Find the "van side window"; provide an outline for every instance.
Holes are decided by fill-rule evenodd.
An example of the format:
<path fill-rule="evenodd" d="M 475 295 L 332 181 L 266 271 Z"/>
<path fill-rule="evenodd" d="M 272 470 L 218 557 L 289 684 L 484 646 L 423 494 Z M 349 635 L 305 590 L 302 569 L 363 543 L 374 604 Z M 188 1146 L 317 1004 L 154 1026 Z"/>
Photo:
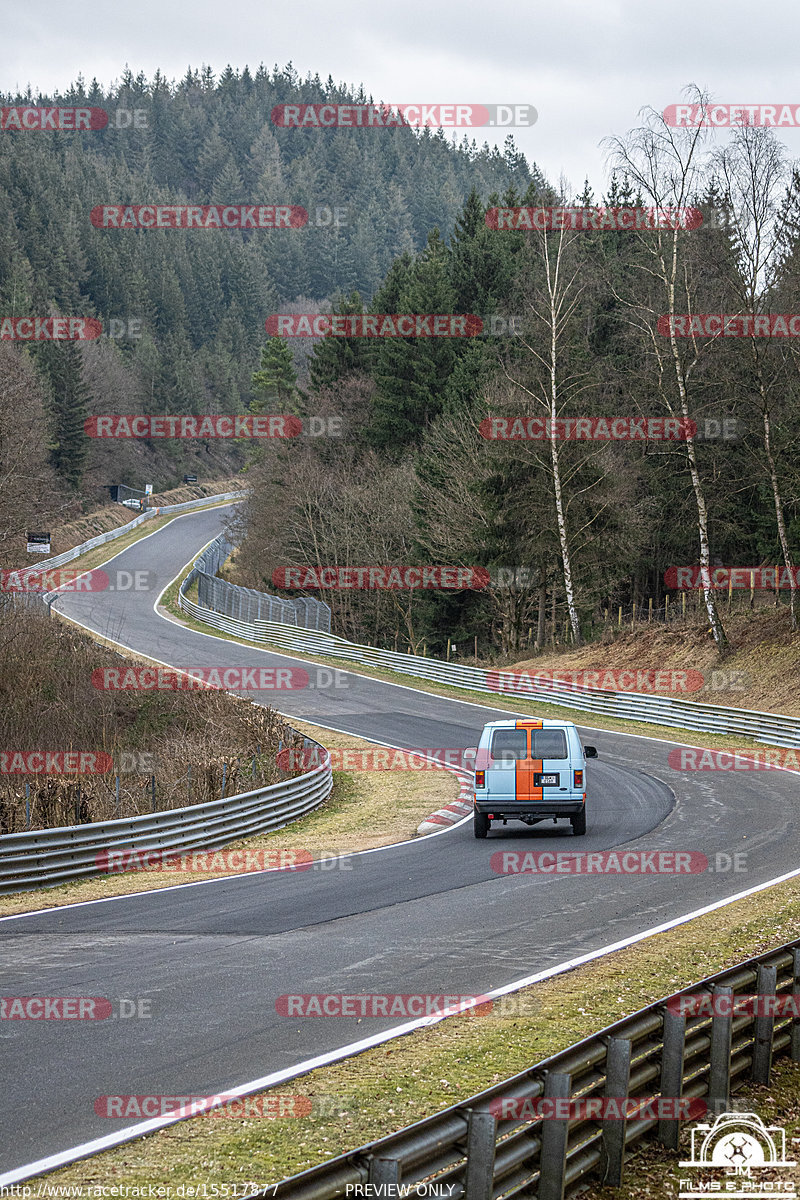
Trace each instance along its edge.
<path fill-rule="evenodd" d="M 563 730 L 552 728 L 553 729 L 544 728 L 543 730 L 531 730 L 531 758 L 535 760 L 548 759 L 566 759 L 568 754 L 565 734 Z"/>
<path fill-rule="evenodd" d="M 496 761 L 503 761 L 524 760 L 527 756 L 527 732 L 523 729 L 500 729 L 493 733 L 490 750 L 490 757 Z"/>

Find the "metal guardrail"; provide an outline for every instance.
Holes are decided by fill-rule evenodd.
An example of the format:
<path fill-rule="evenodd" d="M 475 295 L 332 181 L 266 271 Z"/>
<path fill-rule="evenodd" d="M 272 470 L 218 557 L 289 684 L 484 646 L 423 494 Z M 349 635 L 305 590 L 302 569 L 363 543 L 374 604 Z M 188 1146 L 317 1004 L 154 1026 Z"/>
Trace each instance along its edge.
<path fill-rule="evenodd" d="M 201 804 L 146 815 L 89 824 L 11 834 L 0 837 L 0 894 L 44 886 L 52 886 L 82 877 L 107 873 L 102 856 L 111 850 L 165 850 L 186 851 L 217 848 L 244 837 L 282 827 L 320 805 L 332 791 L 331 755 L 313 739 L 304 738 L 304 747 L 318 747 L 322 753 L 323 764 L 302 775 L 244 793 Z"/>
<path fill-rule="evenodd" d="M 236 500 L 244 497 L 247 493 L 239 491 L 199 498 L 195 500 L 167 506 L 162 506 L 146 510 L 124 525 L 96 536 L 54 557 L 39 563 L 29 564 L 18 569 L 21 576 L 30 571 L 45 571 L 65 565 L 93 549 L 124 536 L 147 520 L 160 515 L 178 513 L 229 500 Z M 48 593 L 23 592 L 19 593 L 7 592 L 4 598 L 12 602 L 37 607 L 43 605 L 49 609 L 53 601 L 60 594 L 56 590 Z"/>
<path fill-rule="evenodd" d="M 19 569 L 22 574 L 27 570 L 45 570 L 57 567 L 71 561 L 92 549 L 123 536 L 151 517 L 171 513 L 187 511 L 210 504 L 242 498 L 247 493 L 238 491 L 212 496 L 202 497 L 195 500 L 172 505 L 153 508 L 146 510 L 124 525 L 96 536 L 54 557 L 40 563 L 30 564 Z"/>
<path fill-rule="evenodd" d="M 242 621 L 262 620 L 326 632 L 330 632 L 331 618 L 330 606 L 314 598 L 283 599 L 273 595 L 237 585 L 217 577 L 217 572 L 235 547 L 224 532 L 207 546 L 195 561 L 186 586 L 196 580 L 198 585 L 198 601 L 201 606 L 215 613 Z"/>
<path fill-rule="evenodd" d="M 214 612 L 188 599 L 184 592 L 195 576 L 190 572 L 179 591 L 179 605 L 189 615 L 213 627 L 257 643 L 268 644 L 291 651 L 340 658 L 463 689 L 531 702 L 536 701 L 577 710 L 604 714 L 615 718 L 725 735 L 737 735 L 774 746 L 800 747 L 800 718 L 783 715 L 651 695 L 606 691 L 548 680 L 539 685 L 530 676 L 520 685 L 520 677 L 512 672 L 471 667 L 357 644 L 340 637 L 268 621 L 243 621 Z"/>
<path fill-rule="evenodd" d="M 325 761 L 313 770 L 295 778 L 220 800 L 136 817 L 0 836 L 0 894 L 53 885 L 104 872 L 102 855 L 110 850 L 171 850 L 186 851 L 217 848 L 244 837 L 283 826 L 320 805 L 332 790 L 332 774 L 328 752 L 311 738 L 304 738 L 304 747 L 319 747 Z M 124 535 L 150 517 L 194 509 L 210 503 L 241 498 L 245 493 L 234 492 L 148 510 L 118 529 L 107 532 L 36 566 L 36 570 L 55 568 L 96 547 Z M 34 597 L 47 605 L 59 595 L 57 591 Z"/>
<path fill-rule="evenodd" d="M 534 1194 L 538 1200 L 561 1200 L 591 1178 L 613 1187 L 622 1183 L 626 1152 L 652 1132 L 667 1148 L 678 1148 L 679 1121 L 643 1116 L 626 1119 L 497 1119 L 492 1102 L 515 1098 L 578 1099 L 612 1097 L 705 1099 L 710 1114 L 728 1110 L 731 1095 L 749 1083 L 768 1084 L 774 1058 L 785 1054 L 800 1062 L 800 1021 L 790 1016 L 738 1015 L 680 1016 L 664 999 L 475 1096 L 400 1131 L 335 1158 L 274 1185 L 256 1195 L 288 1200 L 336 1200 L 354 1185 L 389 1185 L 372 1195 L 395 1196 L 422 1183 L 449 1200 L 488 1200 Z M 674 996 L 717 997 L 726 1003 L 737 994 L 784 995 L 800 992 L 800 939 L 695 984 Z"/>

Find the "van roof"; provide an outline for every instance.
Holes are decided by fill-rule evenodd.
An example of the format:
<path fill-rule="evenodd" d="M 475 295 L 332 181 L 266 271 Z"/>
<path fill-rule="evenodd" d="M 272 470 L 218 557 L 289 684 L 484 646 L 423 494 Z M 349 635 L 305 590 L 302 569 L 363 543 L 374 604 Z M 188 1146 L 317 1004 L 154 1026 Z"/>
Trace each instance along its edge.
<path fill-rule="evenodd" d="M 526 727 L 543 728 L 576 728 L 575 723 L 571 721 L 559 719 L 539 718 L 532 716 L 528 716 L 507 720 L 499 720 L 486 723 L 483 729 L 494 728 L 505 728 L 509 729 Z"/>

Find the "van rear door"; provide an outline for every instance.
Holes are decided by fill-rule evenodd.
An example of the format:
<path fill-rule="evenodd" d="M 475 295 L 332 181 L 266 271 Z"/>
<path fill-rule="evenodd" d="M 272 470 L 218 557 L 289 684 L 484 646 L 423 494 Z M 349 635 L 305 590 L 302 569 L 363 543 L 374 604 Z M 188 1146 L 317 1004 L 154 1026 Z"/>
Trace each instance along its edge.
<path fill-rule="evenodd" d="M 568 792 L 571 784 L 568 740 L 565 728 L 543 726 L 542 722 L 525 721 L 517 724 L 518 728 L 526 728 L 530 740 L 528 760 L 517 763 L 517 798 L 521 801 L 529 802 L 534 810 L 548 800 L 561 797 L 563 793 Z"/>
<path fill-rule="evenodd" d="M 486 799 L 490 799 L 494 802 L 503 802 L 516 801 L 518 794 L 518 770 L 525 767 L 529 748 L 528 735 L 526 729 L 502 727 L 491 730 L 487 753 L 486 770 Z"/>
<path fill-rule="evenodd" d="M 543 798 L 542 774 L 543 770 L 543 762 L 539 757 L 535 757 L 535 737 L 543 729 L 541 720 L 530 719 L 523 721 L 518 721 L 515 728 L 519 731 L 525 731 L 525 735 L 528 742 L 528 752 L 525 759 L 518 762 L 517 766 L 516 793 L 517 801 L 529 803 L 533 806 L 540 804 Z"/>
<path fill-rule="evenodd" d="M 531 732 L 531 758 L 540 765 L 538 771 L 534 770 L 533 785 L 540 785 L 542 801 L 562 797 L 571 790 L 572 784 L 570 752 L 566 729 L 557 727 L 546 727 Z"/>

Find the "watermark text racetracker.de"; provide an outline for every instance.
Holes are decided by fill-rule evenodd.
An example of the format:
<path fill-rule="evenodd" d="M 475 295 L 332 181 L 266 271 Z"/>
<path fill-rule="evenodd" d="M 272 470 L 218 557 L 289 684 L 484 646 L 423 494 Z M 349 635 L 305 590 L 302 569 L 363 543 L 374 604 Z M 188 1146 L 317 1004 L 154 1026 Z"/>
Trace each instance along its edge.
<path fill-rule="evenodd" d="M 170 668 L 156 666 L 99 667 L 92 672 L 92 685 L 96 690 L 150 691 L 195 691 L 205 689 L 287 691 L 306 689 L 312 690 L 345 689 L 351 685 L 348 673 L 337 669 L 317 667 L 310 671 L 304 668 L 244 667 L 225 666 Z"/>
<path fill-rule="evenodd" d="M 104 129 L 132 129 L 142 130 L 148 128 L 148 115 L 145 109 L 116 108 L 111 122 L 107 110 L 97 107 L 24 105 L 0 107 L 0 131 L 34 132 L 98 132 Z"/>
<path fill-rule="evenodd" d="M 705 566 L 670 566 L 663 575 L 666 588 L 681 590 L 698 590 L 704 588 L 723 590 L 747 589 L 776 591 L 800 587 L 800 567 L 772 566 Z"/>
<path fill-rule="evenodd" d="M 308 850 L 291 848 L 260 849 L 252 848 L 206 851 L 183 851 L 178 848 L 139 849 L 138 848 L 104 849 L 95 854 L 95 865 L 99 872 L 110 874 L 133 872 L 174 875 L 233 875 L 280 871 L 293 872 L 306 871 L 327 872 L 335 870 L 352 871 L 356 861 L 351 854 L 334 852 L 320 852 L 315 859 Z"/>
<path fill-rule="evenodd" d="M 694 128 L 700 127 L 721 128 L 742 126 L 793 127 L 800 126 L 800 106 L 793 104 L 736 103 L 732 104 L 673 104 L 666 107 L 662 115 L 666 124 L 673 127 Z"/>
<path fill-rule="evenodd" d="M 343 418 L 338 415 L 319 416 L 313 415 L 302 417 L 289 414 L 223 414 L 200 416 L 174 416 L 147 414 L 105 414 L 88 418 L 84 423 L 84 433 L 91 438 L 178 439 L 261 439 L 329 436 L 341 437 L 343 433 Z"/>
<path fill-rule="evenodd" d="M 67 751 L 40 749 L 31 750 L 13 749 L 0 750 L 0 775 L 63 775 L 104 774 L 113 771 L 113 759 L 109 753 L 84 750 L 71 750 Z"/>
<path fill-rule="evenodd" d="M 705 677 L 701 671 L 660 668 L 626 669 L 622 668 L 553 672 L 522 672 L 488 671 L 486 678 L 487 685 L 492 692 L 514 694 L 535 693 L 544 689 L 556 691 L 568 688 L 577 692 L 601 690 L 616 692 L 657 693 L 662 692 L 684 694 L 700 690 L 705 685 Z"/>
<path fill-rule="evenodd" d="M 729 771 L 747 771 L 786 770 L 800 772 L 800 749 L 777 747 L 758 748 L 745 750 L 739 749 L 715 749 L 688 747 L 678 747 L 669 752 L 668 760 L 671 768 L 680 771 L 710 770 Z"/>
<path fill-rule="evenodd" d="M 412 994 L 339 993 L 335 994 L 285 994 L 278 997 L 275 1003 L 275 1011 L 282 1017 L 346 1017 L 369 1018 L 381 1017 L 415 1019 L 433 1016 L 447 1016 L 467 1013 L 484 1016 L 491 1012 L 493 1000 L 483 995 Z"/>
<path fill-rule="evenodd" d="M 340 565 L 318 566 L 287 566 L 276 568 L 272 573 L 272 586 L 283 589 L 380 590 L 480 590 L 488 587 L 491 581 L 488 569 L 480 567 L 428 565 L 424 566 L 396 565 L 345 566 Z"/>
<path fill-rule="evenodd" d="M 497 874 L 593 875 L 597 874 L 624 875 L 685 875 L 707 873 L 746 873 L 746 852 L 717 852 L 713 861 L 700 851 L 608 851 L 586 852 L 548 851 L 504 851 L 492 853 L 489 867 Z"/>
<path fill-rule="evenodd" d="M 326 748 L 312 746 L 301 749 L 286 747 L 276 753 L 276 764 L 283 770 L 299 770 L 306 771 L 329 763 L 333 771 L 373 771 L 470 769 L 475 759 L 470 750 L 456 747 L 446 748 L 439 747 L 420 749 L 415 751 L 389 747 L 376 747 L 364 750 L 352 748 Z M 482 760 L 483 751 L 478 757 Z"/>
<path fill-rule="evenodd" d="M 406 337 L 459 338 L 477 337 L 484 332 L 484 321 L 476 314 L 418 313 L 370 314 L 285 313 L 272 315 L 265 320 L 265 331 L 272 336 L 287 337 L 395 338 Z"/>
<path fill-rule="evenodd" d="M 489 229 L 503 231 L 619 231 L 693 230 L 701 226 L 704 216 L 699 208 L 650 208 L 589 206 L 585 207 L 541 207 L 489 208 L 485 215 L 485 224 Z"/>
<path fill-rule="evenodd" d="M 720 337 L 750 338 L 759 337 L 800 337 L 800 314 L 716 313 L 712 314 L 682 314 L 662 315 L 657 322 L 658 333 L 665 337 L 692 337 L 699 336 L 715 338 Z"/>
<path fill-rule="evenodd" d="M 102 332 L 102 324 L 97 318 L 67 317 L 47 317 L 29 316 L 13 317 L 7 316 L 0 318 L 0 340 L 9 341 L 55 341 L 94 340 L 100 337 Z"/>
<path fill-rule="evenodd" d="M 246 230 L 301 229 L 308 223 L 309 215 L 305 207 L 294 205 L 246 205 L 238 204 L 186 205 L 142 204 L 130 205 L 96 205 L 90 212 L 91 225 L 99 229 L 153 230 L 180 229 L 190 230 L 237 229 Z"/>
<path fill-rule="evenodd" d="M 123 592 L 127 591 L 146 592 L 155 589 L 157 579 L 155 572 L 143 569 L 131 570 L 118 569 L 109 573 L 101 569 L 62 568 L 40 569 L 26 568 L 0 570 L 0 592 L 23 593 L 48 593 L 54 591 L 74 593 L 89 593 L 107 591 Z"/>
<path fill-rule="evenodd" d="M 261 1118 L 270 1119 L 298 1118 L 311 1115 L 313 1108 L 311 1097 L 303 1095 L 270 1094 L 246 1097 L 228 1093 L 222 1093 L 215 1095 L 198 1096 L 184 1095 L 105 1095 L 94 1099 L 94 1111 L 98 1116 L 107 1118 L 144 1119 L 160 1117 L 197 1117 L 243 1119 Z"/>
<path fill-rule="evenodd" d="M 484 417 L 479 426 L 480 436 L 486 440 L 609 441 L 685 441 L 698 433 L 697 423 L 676 418 L 629 416 L 559 418 L 554 421 L 549 418 L 532 416 L 498 416 Z"/>
<path fill-rule="evenodd" d="M 499 1121 L 574 1120 L 594 1121 L 647 1119 L 656 1120 L 693 1120 L 706 1115 L 708 1102 L 700 1099 L 661 1097 L 586 1097 L 578 1098 L 514 1096 L 497 1098 L 489 1102 L 489 1110 Z"/>
<path fill-rule="evenodd" d="M 285 313 L 273 314 L 265 320 L 265 331 L 271 336 L 281 337 L 330 338 L 375 338 L 430 337 L 454 338 L 523 336 L 525 320 L 524 314 L 471 314 L 401 313 L 387 314 L 353 313 L 318 313 Z"/>
<path fill-rule="evenodd" d="M 228 204 L 192 205 L 174 205 L 159 203 L 130 205 L 99 205 L 91 210 L 91 224 L 98 229 L 201 229 L 205 230 L 222 229 L 260 230 L 281 229 L 325 229 L 338 230 L 350 225 L 351 206 L 332 203 L 315 204 L 310 211 L 299 205 Z"/>
<path fill-rule="evenodd" d="M 151 1019 L 153 1015 L 153 1000 L 148 997 L 117 997 L 67 996 L 15 996 L 1 995 L 0 1000 L 0 1020 L 55 1020 L 74 1021 L 120 1019 Z"/>
<path fill-rule="evenodd" d="M 273 107 L 271 117 L 274 124 L 281 128 L 310 129 L 342 128 L 365 129 L 397 128 L 401 127 L 420 128 L 530 127 L 536 122 L 538 113 L 531 104 L 478 104 L 461 102 L 445 104 L 410 102 L 371 104 L 338 104 L 322 103 L 284 104 Z"/>
<path fill-rule="evenodd" d="M 791 993 L 767 994 L 720 994 L 680 995 L 669 999 L 666 1006 L 668 1010 L 682 1017 L 695 1016 L 703 1017 L 712 1016 L 726 1017 L 744 1015 L 775 1017 L 790 1017 L 800 1021 L 800 991 Z"/>
<path fill-rule="evenodd" d="M 705 417 L 694 420 L 664 417 L 627 416 L 558 418 L 554 421 L 544 416 L 518 415 L 490 415 L 481 421 L 477 431 L 484 440 L 518 441 L 568 441 L 591 442 L 626 441 L 635 442 L 669 442 L 739 440 L 739 418 L 725 416 Z"/>
<path fill-rule="evenodd" d="M 31 316 L 15 317 L 0 317 L 0 341 L 72 341 L 95 340 L 104 335 L 113 341 L 125 338 L 140 340 L 143 334 L 144 317 L 110 318 L 105 329 L 100 318 L 66 317 L 45 317 Z"/>

